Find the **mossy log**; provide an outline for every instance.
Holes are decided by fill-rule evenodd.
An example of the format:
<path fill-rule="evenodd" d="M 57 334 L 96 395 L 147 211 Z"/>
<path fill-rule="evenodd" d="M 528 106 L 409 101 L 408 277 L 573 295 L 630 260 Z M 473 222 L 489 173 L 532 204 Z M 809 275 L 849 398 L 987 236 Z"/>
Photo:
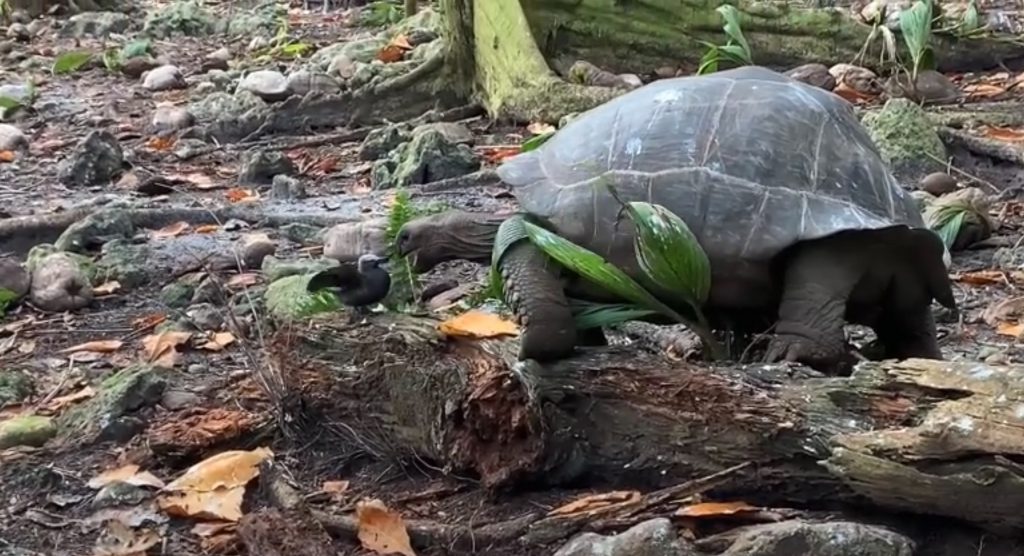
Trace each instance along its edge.
<path fill-rule="evenodd" d="M 562 115 L 587 109 L 623 92 L 607 88 L 585 87 L 564 82 L 549 66 L 566 66 L 579 58 L 616 72 L 650 72 L 661 66 L 696 65 L 706 49 L 700 41 L 723 43 L 722 20 L 715 10 L 722 2 L 710 0 L 443 0 L 453 49 L 473 52 L 449 57 L 469 66 L 458 73 L 471 79 L 481 100 L 493 115 L 523 121 L 557 121 Z M 733 3 L 742 14 L 742 27 L 752 49 L 755 63 L 783 69 L 810 62 L 834 63 L 852 61 L 865 45 L 872 29 L 844 9 L 811 7 L 801 2 L 768 2 L 743 0 Z M 1004 37 L 965 39 L 939 34 L 932 40 L 940 71 L 977 70 L 1024 58 L 1024 45 Z M 879 43 L 867 49 L 866 65 L 878 59 Z"/>
<path fill-rule="evenodd" d="M 816 508 L 853 505 L 885 512 L 946 516 L 998 531 L 1024 531 L 1024 368 L 923 360 L 862 363 L 850 377 L 824 377 L 803 369 L 780 366 L 708 366 L 682 362 L 634 348 L 591 348 L 570 359 L 544 366 L 515 361 L 516 340 L 464 340 L 440 337 L 433 319 L 396 315 L 376 315 L 361 327 L 342 324 L 344 317 L 319 318 L 301 330 L 282 331 L 272 344 L 288 392 L 320 430 L 340 430 L 342 446 L 381 457 L 426 459 L 453 473 L 479 475 L 482 485 L 497 490 L 578 484 L 610 488 L 658 488 L 713 474 L 742 463 L 752 463 L 748 472 L 738 473 L 714 492 L 754 502 Z"/>

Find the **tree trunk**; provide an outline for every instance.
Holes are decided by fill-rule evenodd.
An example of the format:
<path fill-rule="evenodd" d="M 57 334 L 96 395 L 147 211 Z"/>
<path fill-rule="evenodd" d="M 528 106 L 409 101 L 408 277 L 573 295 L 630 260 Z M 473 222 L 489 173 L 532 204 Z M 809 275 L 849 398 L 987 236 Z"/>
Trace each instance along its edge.
<path fill-rule="evenodd" d="M 493 115 L 517 120 L 554 122 L 567 113 L 585 110 L 623 92 L 612 89 L 566 84 L 549 68 L 549 62 L 564 68 L 579 58 L 617 72 L 649 72 L 661 66 L 696 65 L 706 48 L 699 41 L 723 43 L 722 20 L 715 10 L 721 2 L 701 0 L 444 0 L 446 17 L 465 27 L 456 36 L 462 38 L 452 48 L 473 53 L 458 56 L 473 59 L 473 82 L 480 100 Z M 864 46 L 872 29 L 841 9 L 807 7 L 803 2 L 767 3 L 744 0 L 734 3 L 742 14 L 741 24 L 752 50 L 755 63 L 772 67 L 787 68 L 810 62 L 834 63 L 851 61 Z M 976 70 L 1022 59 L 1024 47 L 1003 37 L 987 39 L 956 39 L 937 33 L 932 40 L 940 70 Z M 871 67 L 880 46 L 877 41 L 867 52 L 865 64 Z"/>
<path fill-rule="evenodd" d="M 658 488 L 713 474 L 742 463 L 754 464 L 715 490 L 717 496 L 739 496 L 752 503 L 813 507 L 853 505 L 889 512 L 947 516 L 995 531 L 1024 529 L 1024 368 L 922 360 L 864 363 L 849 377 L 824 378 L 776 366 L 706 368 L 633 349 L 593 348 L 575 357 L 546 366 L 515 362 L 516 341 L 445 339 L 438 334 L 434 320 L 399 315 L 376 315 L 368 325 L 351 328 L 336 317 L 319 318 L 305 331 L 282 333 L 271 343 L 289 393 L 316 423 L 346 423 L 341 435 L 358 448 L 380 457 L 424 458 L 453 473 L 474 473 L 491 490 L 584 483 L 595 488 Z"/>

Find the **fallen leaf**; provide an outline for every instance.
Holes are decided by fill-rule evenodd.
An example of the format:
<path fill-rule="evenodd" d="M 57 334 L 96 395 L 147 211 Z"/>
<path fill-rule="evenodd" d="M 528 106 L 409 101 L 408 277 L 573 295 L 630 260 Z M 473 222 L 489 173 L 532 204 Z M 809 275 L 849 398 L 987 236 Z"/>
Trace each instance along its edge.
<path fill-rule="evenodd" d="M 144 556 L 147 551 L 161 542 L 161 537 L 155 530 L 144 529 L 137 532 L 118 521 L 112 520 L 106 523 L 105 528 L 98 537 L 93 552 L 94 556 Z"/>
<path fill-rule="evenodd" d="M 236 339 L 232 333 L 228 332 L 219 332 L 212 335 L 212 337 L 204 344 L 200 347 L 205 350 L 212 351 L 220 351 L 235 341 Z"/>
<path fill-rule="evenodd" d="M 413 48 L 409 42 L 407 37 L 403 34 L 399 34 L 389 43 L 405 50 L 412 50 Z"/>
<path fill-rule="evenodd" d="M 176 237 L 188 231 L 191 227 L 190 223 L 183 221 L 179 221 L 152 232 L 150 237 L 157 238 L 165 238 Z"/>
<path fill-rule="evenodd" d="M 0 150 L 0 162 L 7 163 L 12 162 L 16 159 L 16 155 L 13 151 L 7 150 Z"/>
<path fill-rule="evenodd" d="M 963 86 L 962 90 L 970 100 L 974 100 L 991 99 L 1003 95 L 1007 93 L 1007 89 L 1000 86 L 987 83 L 974 83 Z"/>
<path fill-rule="evenodd" d="M 985 137 L 999 141 L 1010 142 L 1020 142 L 1024 141 L 1024 131 L 1015 129 L 996 126 L 987 125 L 982 128 L 982 132 Z"/>
<path fill-rule="evenodd" d="M 146 361 L 155 365 L 166 368 L 171 368 L 178 362 L 179 354 L 177 347 L 186 342 L 191 338 L 191 333 L 174 331 L 169 330 L 143 338 L 142 342 L 145 349 L 145 357 Z"/>
<path fill-rule="evenodd" d="M 162 496 L 158 499 L 160 508 L 169 515 L 177 517 L 189 517 L 207 519 L 216 519 L 237 522 L 243 516 L 241 508 L 245 490 L 243 486 L 234 488 L 220 488 L 210 491 L 193 491 L 170 494 Z"/>
<path fill-rule="evenodd" d="M 171 136 L 163 136 L 159 137 L 153 137 L 148 140 L 146 145 L 149 149 L 157 151 L 164 151 L 172 149 L 177 141 Z"/>
<path fill-rule="evenodd" d="M 496 164 L 521 153 L 522 149 L 520 145 L 506 145 L 504 146 L 484 146 L 477 149 L 483 159 L 489 163 Z"/>
<path fill-rule="evenodd" d="M 216 224 L 209 224 L 197 226 L 194 230 L 195 233 L 200 234 L 216 233 L 220 230 L 220 226 Z"/>
<path fill-rule="evenodd" d="M 738 501 L 736 502 L 707 502 L 690 505 L 679 508 L 675 513 L 676 516 L 685 517 L 716 517 L 743 513 L 760 511 L 760 508 L 752 506 L 745 502 Z"/>
<path fill-rule="evenodd" d="M 257 200 L 260 198 L 259 193 L 251 189 L 239 188 L 235 187 L 228 190 L 225 194 L 225 196 L 229 202 L 234 203 L 248 202 Z"/>
<path fill-rule="evenodd" d="M 187 174 L 176 174 L 168 176 L 169 180 L 188 183 L 198 189 L 202 190 L 215 189 L 217 186 L 210 177 L 202 173 L 189 173 Z"/>
<path fill-rule="evenodd" d="M 989 305 L 982 314 L 982 318 L 989 326 L 996 326 L 1002 322 L 1011 320 L 1015 320 L 1024 315 L 1024 296 L 1021 296 L 1013 298 L 998 300 Z"/>
<path fill-rule="evenodd" d="M 63 396 L 56 397 L 48 401 L 42 408 L 51 413 L 55 413 L 61 410 L 65 407 L 75 402 L 94 397 L 96 392 L 92 387 L 88 386 L 74 393 Z"/>
<path fill-rule="evenodd" d="M 438 324 L 438 329 L 447 336 L 459 336 L 475 338 L 488 338 L 512 335 L 517 335 L 519 331 L 515 323 L 503 319 L 496 315 L 476 310 L 471 310 Z"/>
<path fill-rule="evenodd" d="M 542 122 L 535 122 L 527 125 L 527 130 L 531 133 L 535 135 L 541 135 L 549 133 L 556 131 L 556 127 L 550 124 Z"/>
<path fill-rule="evenodd" d="M 324 493 L 331 494 L 335 499 L 347 491 L 350 485 L 350 481 L 341 480 L 336 481 L 325 481 L 322 486 L 322 490 Z"/>
<path fill-rule="evenodd" d="M 231 276 L 226 282 L 227 287 L 232 289 L 250 286 L 259 283 L 260 278 L 258 274 L 254 273 L 242 273 Z"/>
<path fill-rule="evenodd" d="M 623 506 L 634 504 L 641 500 L 641 494 L 637 491 L 613 491 L 615 492 L 604 493 L 586 496 L 550 511 L 547 516 L 563 516 L 596 513 Z"/>
<path fill-rule="evenodd" d="M 133 464 L 129 464 L 118 468 L 106 471 L 98 475 L 89 481 L 86 485 L 90 488 L 98 490 L 114 482 L 122 482 L 138 486 L 149 486 L 157 488 L 165 488 L 165 483 L 147 471 L 140 472 L 140 466 Z"/>
<path fill-rule="evenodd" d="M 82 343 L 65 349 L 59 353 L 74 353 L 87 351 L 91 352 L 106 353 L 110 353 L 120 349 L 123 345 L 123 341 L 119 340 L 100 340 Z"/>
<path fill-rule="evenodd" d="M 102 284 L 93 288 L 93 293 L 98 296 L 104 296 L 111 295 L 116 292 L 120 290 L 121 286 L 120 282 L 113 280 L 114 281 L 109 281 Z"/>
<path fill-rule="evenodd" d="M 208 537 L 227 531 L 231 531 L 236 528 L 236 524 L 231 522 L 206 522 L 204 523 L 197 523 L 191 530 L 192 533 L 201 537 Z"/>
<path fill-rule="evenodd" d="M 409 536 L 402 518 L 398 513 L 389 510 L 378 498 L 366 501 L 360 501 L 357 505 L 356 509 L 358 524 L 358 537 L 363 547 L 382 555 L 398 553 L 407 556 L 416 556 L 411 546 Z"/>
<path fill-rule="evenodd" d="M 841 82 L 831 91 L 835 94 L 854 104 L 863 104 L 873 101 L 877 96 L 864 93 L 851 87 L 844 82 Z"/>
<path fill-rule="evenodd" d="M 241 506 L 245 491 L 245 485 L 259 474 L 259 465 L 274 455 L 268 448 L 258 448 L 251 451 L 231 451 L 220 453 L 192 466 L 180 477 L 166 486 L 165 490 L 174 494 L 163 496 L 159 499 L 160 507 L 171 516 L 210 518 L 234 522 L 242 517 Z"/>
<path fill-rule="evenodd" d="M 392 63 L 400 61 L 403 59 L 406 51 L 397 45 L 390 44 L 383 47 L 377 54 L 377 59 L 384 63 Z"/>
<path fill-rule="evenodd" d="M 132 326 L 133 330 L 138 331 L 149 329 L 154 327 L 166 321 L 166 315 L 162 314 L 152 314 L 146 316 L 137 318 L 132 321 Z"/>
<path fill-rule="evenodd" d="M 970 272 L 954 275 L 952 278 L 956 281 L 972 285 L 1006 284 L 1008 280 L 1005 273 L 1001 271 L 991 270 L 981 270 L 983 271 Z"/>
<path fill-rule="evenodd" d="M 1024 333 L 1024 323 L 1001 323 L 996 328 L 997 334 L 1018 338 Z"/>

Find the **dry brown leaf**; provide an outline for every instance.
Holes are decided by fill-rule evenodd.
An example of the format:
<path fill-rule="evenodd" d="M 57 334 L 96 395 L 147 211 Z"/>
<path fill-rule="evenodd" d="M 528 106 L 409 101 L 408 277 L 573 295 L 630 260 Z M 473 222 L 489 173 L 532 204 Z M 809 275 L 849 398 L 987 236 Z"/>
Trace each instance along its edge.
<path fill-rule="evenodd" d="M 998 334 L 1017 338 L 1024 334 L 1024 323 L 1001 323 L 995 328 Z"/>
<path fill-rule="evenodd" d="M 121 286 L 120 281 L 113 280 L 104 283 L 100 285 L 93 288 L 93 293 L 97 296 L 102 296 L 111 295 L 116 292 L 120 290 Z"/>
<path fill-rule="evenodd" d="M 612 492 L 585 496 L 548 512 L 548 516 L 563 516 L 588 513 L 594 513 L 636 503 L 642 499 L 641 494 L 637 491 L 616 491 Z"/>
<path fill-rule="evenodd" d="M 989 99 L 1003 95 L 1007 93 L 1007 89 L 1000 86 L 988 83 L 972 83 L 962 87 L 962 89 L 968 98 L 972 100 L 976 100 Z"/>
<path fill-rule="evenodd" d="M 200 234 L 216 233 L 220 230 L 220 226 L 215 224 L 209 224 L 197 226 L 194 230 L 195 233 Z"/>
<path fill-rule="evenodd" d="M 234 275 L 229 278 L 226 283 L 227 287 L 233 289 L 251 286 L 259 283 L 260 278 L 258 274 L 254 273 L 242 273 L 240 274 Z"/>
<path fill-rule="evenodd" d="M 7 150 L 0 150 L 0 162 L 7 163 L 12 162 L 16 159 L 16 155 L 13 151 Z"/>
<path fill-rule="evenodd" d="M 1006 284 L 1008 280 L 1005 272 L 994 270 L 981 270 L 983 271 L 968 272 L 952 276 L 955 281 L 973 285 Z"/>
<path fill-rule="evenodd" d="M 740 500 L 735 502 L 707 502 L 690 505 L 679 508 L 675 513 L 676 516 L 685 517 L 718 517 L 743 513 L 760 511 L 760 509 Z"/>
<path fill-rule="evenodd" d="M 157 488 L 164 488 L 165 483 L 147 471 L 139 472 L 139 466 L 134 464 L 129 464 L 121 467 L 103 472 L 92 479 L 87 483 L 88 487 L 94 489 L 100 489 L 114 482 L 122 482 L 138 486 L 151 486 Z"/>
<path fill-rule="evenodd" d="M 1024 131 L 1016 129 L 987 125 L 982 128 L 982 132 L 985 137 L 996 140 L 1006 142 L 1024 142 Z"/>
<path fill-rule="evenodd" d="M 245 491 L 244 487 L 220 488 L 209 491 L 193 491 L 177 492 L 159 497 L 158 502 L 161 509 L 169 515 L 176 517 L 187 517 L 224 520 L 234 522 L 238 521 L 243 515 L 241 507 Z"/>
<path fill-rule="evenodd" d="M 356 508 L 358 523 L 358 537 L 363 547 L 383 555 L 398 553 L 407 556 L 416 556 L 411 546 L 409 536 L 403 519 L 398 513 L 390 510 L 378 499 L 359 501 Z"/>
<path fill-rule="evenodd" d="M 322 491 L 336 498 L 347 491 L 350 485 L 350 482 L 345 480 L 339 480 L 337 481 L 325 481 L 322 486 Z"/>
<path fill-rule="evenodd" d="M 171 491 L 197 491 L 208 492 L 217 489 L 240 487 L 244 487 L 248 482 L 259 474 L 258 466 L 264 461 L 272 457 L 273 453 L 270 449 L 261 447 L 250 451 L 237 450 L 223 452 L 210 457 L 192 466 L 179 478 L 167 485 L 166 490 Z"/>
<path fill-rule="evenodd" d="M 191 530 L 192 533 L 200 537 L 208 537 L 228 531 L 235 531 L 237 524 L 230 522 L 206 522 L 202 523 L 197 523 Z"/>
<path fill-rule="evenodd" d="M 236 339 L 232 333 L 228 332 L 219 332 L 212 335 L 212 336 L 207 342 L 200 346 L 202 349 L 210 351 L 220 351 L 235 341 Z"/>
<path fill-rule="evenodd" d="M 517 325 L 496 315 L 476 310 L 470 310 L 439 324 L 438 329 L 447 336 L 458 336 L 476 338 L 487 338 L 517 335 L 519 331 Z"/>
<path fill-rule="evenodd" d="M 147 141 L 146 145 L 149 149 L 157 151 L 164 151 L 169 150 L 175 146 L 176 140 L 171 136 L 165 136 L 163 137 L 152 137 Z"/>
<path fill-rule="evenodd" d="M 151 232 L 151 237 L 156 238 L 167 238 L 179 236 L 189 230 L 191 226 L 188 222 L 180 221 Z"/>
<path fill-rule="evenodd" d="M 873 95 L 862 92 L 855 89 L 844 82 L 841 82 L 831 91 L 835 94 L 854 104 L 863 104 L 868 103 L 876 99 L 878 95 Z"/>
<path fill-rule="evenodd" d="M 551 133 L 556 131 L 556 127 L 550 124 L 542 122 L 534 122 L 527 125 L 527 130 L 531 133 L 535 135 L 542 135 L 547 133 Z"/>
<path fill-rule="evenodd" d="M 145 350 L 145 360 L 155 365 L 167 368 L 173 367 L 177 363 L 179 355 L 177 347 L 186 342 L 191 338 L 192 334 L 188 332 L 170 331 L 165 331 L 160 333 L 151 335 L 141 339 Z"/>
<path fill-rule="evenodd" d="M 254 190 L 236 187 L 228 190 L 225 194 L 225 196 L 229 202 L 234 203 L 249 202 L 261 199 L 259 193 Z"/>
<path fill-rule="evenodd" d="M 92 352 L 105 353 L 109 353 L 119 350 L 123 345 L 123 341 L 119 340 L 100 340 L 82 343 L 65 349 L 60 352 L 68 354 L 87 351 Z"/>
<path fill-rule="evenodd" d="M 493 164 L 497 164 L 513 156 L 520 154 L 522 149 L 520 145 L 500 145 L 498 146 L 484 146 L 477 149 L 483 159 L 489 163 Z"/>
<path fill-rule="evenodd" d="M 1005 321 L 1016 320 L 1024 315 L 1024 296 L 1019 296 L 1013 298 L 998 300 L 989 305 L 982 314 L 982 318 L 989 326 L 996 326 Z"/>
<path fill-rule="evenodd" d="M 76 392 L 63 396 L 56 397 L 48 401 L 43 408 L 49 412 L 56 412 L 75 402 L 94 397 L 96 392 L 92 387 L 87 386 Z"/>
<path fill-rule="evenodd" d="M 137 318 L 132 321 L 132 328 L 136 331 L 144 330 L 152 328 L 166 321 L 166 315 L 162 314 L 153 314 Z"/>
<path fill-rule="evenodd" d="M 384 63 L 392 63 L 400 61 L 403 59 L 406 51 L 399 46 L 390 44 L 383 47 L 377 54 L 376 58 Z"/>
<path fill-rule="evenodd" d="M 155 530 L 145 529 L 136 532 L 117 520 L 106 521 L 105 529 L 99 536 L 94 547 L 94 556 L 144 556 L 148 550 L 161 542 L 161 537 Z"/>
<path fill-rule="evenodd" d="M 210 177 L 205 174 L 197 172 L 184 174 L 168 174 L 167 179 L 172 182 L 187 183 L 200 190 L 207 190 L 216 188 L 217 186 Z"/>

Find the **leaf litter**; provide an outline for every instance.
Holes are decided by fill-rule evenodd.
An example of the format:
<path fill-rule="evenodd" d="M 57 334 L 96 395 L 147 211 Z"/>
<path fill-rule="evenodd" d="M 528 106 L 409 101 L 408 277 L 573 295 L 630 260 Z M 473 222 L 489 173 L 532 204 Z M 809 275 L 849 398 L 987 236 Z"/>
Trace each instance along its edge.
<path fill-rule="evenodd" d="M 251 451 L 236 450 L 219 453 L 192 466 L 181 476 L 170 483 L 164 489 L 166 493 L 159 498 L 160 507 L 170 515 L 236 522 L 242 517 L 242 502 L 246 485 L 259 474 L 259 465 L 274 456 L 268 448 L 258 448 Z"/>

